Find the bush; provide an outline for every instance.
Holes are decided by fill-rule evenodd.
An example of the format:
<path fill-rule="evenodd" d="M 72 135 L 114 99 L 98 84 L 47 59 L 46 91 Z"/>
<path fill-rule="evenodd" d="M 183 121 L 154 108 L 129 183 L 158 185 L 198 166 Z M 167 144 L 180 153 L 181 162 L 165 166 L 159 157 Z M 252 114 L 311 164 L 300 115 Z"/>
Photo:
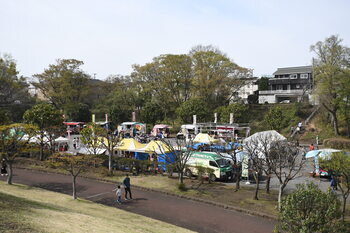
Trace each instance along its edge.
<path fill-rule="evenodd" d="M 187 191 L 186 185 L 183 183 L 179 183 L 178 185 L 177 183 L 177 188 L 181 191 Z"/>
<path fill-rule="evenodd" d="M 326 147 L 330 147 L 336 149 L 350 149 L 350 139 L 340 138 L 328 138 L 323 141 L 323 143 L 325 146 Z"/>

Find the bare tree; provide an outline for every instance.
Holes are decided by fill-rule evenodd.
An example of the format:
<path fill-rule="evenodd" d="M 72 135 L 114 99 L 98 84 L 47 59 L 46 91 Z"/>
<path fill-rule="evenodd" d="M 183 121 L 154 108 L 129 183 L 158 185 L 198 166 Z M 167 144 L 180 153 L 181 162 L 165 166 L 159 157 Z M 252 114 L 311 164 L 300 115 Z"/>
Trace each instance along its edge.
<path fill-rule="evenodd" d="M 294 179 L 300 172 L 305 162 L 302 158 L 301 153 L 302 155 L 301 149 L 290 143 L 285 141 L 281 141 L 274 143 L 274 144 L 269 153 L 269 157 L 271 165 L 272 171 L 276 176 L 279 182 L 279 186 L 278 205 L 279 209 L 281 209 L 281 203 L 282 197 L 284 190 L 289 182 Z"/>
<path fill-rule="evenodd" d="M 53 155 L 52 155 L 48 161 L 52 166 L 63 169 L 67 171 L 71 174 L 72 178 L 73 199 L 77 199 L 76 188 L 76 178 L 94 162 L 95 164 L 97 160 L 100 164 L 103 161 L 100 159 L 98 160 L 95 156 L 89 155 L 75 155 L 67 153 L 57 153 Z"/>
<path fill-rule="evenodd" d="M 266 187 L 266 192 L 269 193 L 270 191 L 270 183 L 274 168 L 273 169 L 274 164 L 270 155 L 271 150 L 275 144 L 281 141 L 285 141 L 287 139 L 275 131 L 271 130 L 272 131 L 267 131 L 261 132 L 254 134 L 246 139 L 245 140 L 245 150 L 249 153 L 250 157 L 251 167 L 253 171 L 253 176 L 256 182 L 256 190 L 255 194 L 254 199 L 258 200 L 258 196 L 260 177 L 263 172 L 264 172 L 267 178 Z"/>
<path fill-rule="evenodd" d="M 174 160 L 175 158 L 174 164 L 175 168 L 178 173 L 179 177 L 179 184 L 183 184 L 183 180 L 185 171 L 187 167 L 187 163 L 189 160 L 194 151 L 191 149 L 192 143 L 192 141 L 186 142 L 185 138 L 184 140 L 176 139 L 174 146 L 173 144 L 172 144 L 167 140 L 162 139 L 161 141 L 167 146 L 170 151 L 170 153 L 174 155 Z M 162 156 L 166 156 L 166 155 L 163 151 Z M 170 157 L 166 159 L 170 160 Z"/>

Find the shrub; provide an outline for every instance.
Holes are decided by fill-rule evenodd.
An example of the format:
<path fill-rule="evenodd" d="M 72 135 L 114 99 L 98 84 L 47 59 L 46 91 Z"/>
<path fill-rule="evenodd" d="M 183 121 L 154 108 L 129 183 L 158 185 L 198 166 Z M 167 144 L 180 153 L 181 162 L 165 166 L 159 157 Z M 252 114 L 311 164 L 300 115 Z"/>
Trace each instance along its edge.
<path fill-rule="evenodd" d="M 323 143 L 325 146 L 326 147 L 330 147 L 336 149 L 350 149 L 350 139 L 340 138 L 328 138 L 323 141 Z"/>
<path fill-rule="evenodd" d="M 179 183 L 178 185 L 177 183 L 177 188 L 181 191 L 186 191 L 187 189 L 185 184 L 183 183 Z"/>

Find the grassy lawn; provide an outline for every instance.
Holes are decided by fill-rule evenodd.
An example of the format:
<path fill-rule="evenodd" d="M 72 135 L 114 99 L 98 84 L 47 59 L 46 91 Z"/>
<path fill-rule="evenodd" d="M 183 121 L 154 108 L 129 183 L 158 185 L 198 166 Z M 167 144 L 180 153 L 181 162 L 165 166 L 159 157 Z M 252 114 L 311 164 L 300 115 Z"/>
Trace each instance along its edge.
<path fill-rule="evenodd" d="M 60 194 L 36 188 L 32 188 L 24 185 L 7 185 L 0 181 L 0 207 L 1 211 L 0 220 L 0 232 L 72 232 L 76 233 L 83 232 L 191 232 L 185 229 L 169 224 L 125 211 L 84 200 L 74 200 L 68 195 Z"/>

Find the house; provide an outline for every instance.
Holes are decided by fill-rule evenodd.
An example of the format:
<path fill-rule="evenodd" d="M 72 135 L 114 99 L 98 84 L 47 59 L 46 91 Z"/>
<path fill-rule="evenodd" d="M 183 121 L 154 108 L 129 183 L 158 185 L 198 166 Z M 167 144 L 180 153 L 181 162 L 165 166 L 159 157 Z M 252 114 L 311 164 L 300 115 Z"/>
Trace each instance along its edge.
<path fill-rule="evenodd" d="M 250 78 L 241 79 L 244 83 L 237 91 L 233 93 L 233 95 L 230 100 L 230 103 L 241 100 L 243 103 L 247 104 L 248 102 L 248 97 L 249 95 L 253 95 L 258 89 L 258 85 L 257 82 L 258 78 L 254 77 Z"/>
<path fill-rule="evenodd" d="M 286 103 L 293 102 L 310 101 L 312 100 L 311 96 L 313 88 L 313 70 L 312 66 L 300 66 L 296 67 L 278 68 L 277 71 L 273 73 L 274 77 L 268 80 L 268 90 L 259 91 L 259 103 Z"/>

